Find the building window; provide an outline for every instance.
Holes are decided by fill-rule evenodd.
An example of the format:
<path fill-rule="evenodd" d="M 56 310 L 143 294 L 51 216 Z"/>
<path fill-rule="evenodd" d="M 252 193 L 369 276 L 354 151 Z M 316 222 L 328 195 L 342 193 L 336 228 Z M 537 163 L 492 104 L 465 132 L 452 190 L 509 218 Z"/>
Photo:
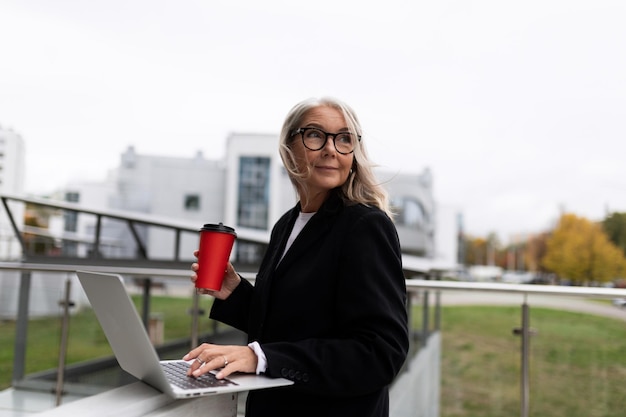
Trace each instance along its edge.
<path fill-rule="evenodd" d="M 78 218 L 78 213 L 74 211 L 68 210 L 64 210 L 64 230 L 70 232 L 77 232 Z M 78 203 L 80 199 L 80 194 L 77 192 L 67 192 L 65 195 L 65 200 L 68 202 Z"/>
<path fill-rule="evenodd" d="M 69 210 L 64 210 L 64 231 L 69 232 L 76 233 L 78 230 L 78 212 Z M 62 254 L 69 256 L 78 256 L 78 242 L 68 241 L 63 241 L 62 248 Z M 65 200 L 68 202 L 78 203 L 80 199 L 80 194 L 77 192 L 67 192 L 65 195 Z"/>
<path fill-rule="evenodd" d="M 189 194 L 191 195 L 185 195 L 184 200 L 184 206 L 185 210 L 190 211 L 199 211 L 200 209 L 200 199 L 199 195 L 193 194 Z"/>
<path fill-rule="evenodd" d="M 237 212 L 237 224 L 240 226 L 264 230 L 268 230 L 269 214 L 269 190 L 270 158 L 264 157 L 241 157 L 239 163 L 238 205 Z"/>
<path fill-rule="evenodd" d="M 428 221 L 428 216 L 422 204 L 417 200 L 415 198 L 403 196 L 404 197 L 394 197 L 391 201 L 391 205 L 395 214 L 394 218 L 396 223 L 399 225 L 424 227 Z"/>

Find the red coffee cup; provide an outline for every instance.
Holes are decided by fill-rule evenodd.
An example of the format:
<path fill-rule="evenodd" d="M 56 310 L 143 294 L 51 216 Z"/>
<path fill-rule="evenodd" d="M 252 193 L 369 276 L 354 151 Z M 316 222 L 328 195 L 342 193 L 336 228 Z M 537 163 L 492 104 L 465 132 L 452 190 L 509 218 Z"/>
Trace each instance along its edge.
<path fill-rule="evenodd" d="M 200 230 L 200 242 L 199 246 L 197 279 L 195 283 L 196 288 L 200 288 L 220 291 L 230 255 L 236 234 L 234 229 L 220 223 L 218 224 L 205 224 Z"/>

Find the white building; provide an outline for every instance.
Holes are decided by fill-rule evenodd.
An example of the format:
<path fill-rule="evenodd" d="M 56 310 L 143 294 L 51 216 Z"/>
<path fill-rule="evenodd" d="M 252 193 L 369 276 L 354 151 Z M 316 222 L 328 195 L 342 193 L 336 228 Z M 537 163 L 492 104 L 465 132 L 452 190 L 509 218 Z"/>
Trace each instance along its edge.
<path fill-rule="evenodd" d="M 0 193 L 20 195 L 23 193 L 25 180 L 25 146 L 22 137 L 11 129 L 7 129 L 0 127 Z M 21 253 L 21 248 L 19 242 L 15 236 L 13 227 L 3 207 L 0 210 L 0 260 L 7 261 L 12 261 L 19 260 Z M 21 229 L 23 226 L 24 208 L 22 204 L 11 201 L 9 203 L 17 227 Z"/>
<path fill-rule="evenodd" d="M 97 192 L 92 192 L 96 184 L 71 184 L 65 191 L 65 198 L 85 206 L 134 211 L 162 217 L 166 219 L 193 222 L 200 228 L 203 224 L 223 222 L 248 236 L 255 236 L 262 241 L 268 241 L 271 228 L 281 215 L 296 203 L 296 194 L 284 168 L 277 149 L 278 135 L 245 134 L 235 133 L 228 136 L 224 160 L 207 160 L 199 153 L 189 158 L 141 155 L 131 146 L 122 154 L 120 165 L 109 178 L 107 186 L 100 184 Z M 377 175 L 388 191 L 396 214 L 395 220 L 404 254 L 455 268 L 458 239 L 457 214 L 448 209 L 439 211 L 433 197 L 433 181 L 431 171 L 426 168 L 423 173 L 409 175 L 376 171 Z M 129 255 L 135 250 L 125 226 L 110 224 L 103 228 L 103 237 L 108 240 L 107 251 Z M 151 229 L 141 231 L 150 259 L 166 258 L 172 255 L 171 239 L 164 235 L 168 232 Z M 236 258 L 239 262 L 258 263 L 264 249 L 262 245 L 238 241 L 235 248 Z M 197 236 L 185 236 L 181 243 L 181 257 L 190 257 L 198 242 Z M 73 232 L 89 234 L 94 225 L 75 223 Z"/>

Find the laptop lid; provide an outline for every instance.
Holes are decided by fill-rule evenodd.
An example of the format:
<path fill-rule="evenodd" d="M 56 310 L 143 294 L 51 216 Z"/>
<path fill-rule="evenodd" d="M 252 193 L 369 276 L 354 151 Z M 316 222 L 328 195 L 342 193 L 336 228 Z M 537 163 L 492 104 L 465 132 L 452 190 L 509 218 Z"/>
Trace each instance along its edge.
<path fill-rule="evenodd" d="M 182 389 L 168 382 L 156 352 L 133 303 L 126 290 L 122 277 L 116 274 L 85 271 L 77 271 L 77 275 L 110 345 L 121 368 L 132 375 L 159 390 L 177 398 L 184 398 L 230 392 L 236 392 L 290 385 L 294 382 L 281 378 L 269 378 L 261 375 L 243 374 L 232 374 L 227 378 L 237 384 L 205 388 Z"/>

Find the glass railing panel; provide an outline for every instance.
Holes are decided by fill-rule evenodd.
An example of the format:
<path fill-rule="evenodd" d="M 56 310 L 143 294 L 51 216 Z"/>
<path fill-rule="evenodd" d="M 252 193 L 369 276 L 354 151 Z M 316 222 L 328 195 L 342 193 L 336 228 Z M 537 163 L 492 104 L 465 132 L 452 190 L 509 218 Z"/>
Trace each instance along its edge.
<path fill-rule="evenodd" d="M 61 342 L 66 285 L 70 279 L 70 311 L 65 366 L 71 368 L 76 365 L 93 363 L 93 368 L 88 366 L 84 372 L 67 373 L 65 383 L 91 383 L 108 387 L 131 381 L 131 379 L 120 381 L 119 372 L 114 370 L 110 372 L 106 368 L 116 367 L 112 351 L 74 273 L 38 272 L 31 272 L 29 312 L 24 348 L 19 348 L 20 355 L 24 355 L 24 377 L 33 377 L 50 384 L 54 383 L 62 349 Z M 162 278 L 163 288 L 155 288 L 150 298 L 150 318 L 148 332 L 159 354 L 164 359 L 178 359 L 190 349 L 189 338 L 193 328 L 192 309 L 198 308 L 197 330 L 202 343 L 214 335 L 227 329 L 226 325 L 219 325 L 207 317 L 213 300 L 209 297 L 198 297 L 198 305 L 194 304 L 194 290 L 188 279 Z M 17 306 L 16 302 L 11 305 L 5 304 L 0 325 L 0 339 L 2 343 L 0 351 L 0 390 L 11 386 L 14 361 L 17 326 L 16 318 Z M 2 272 L 14 279 L 3 281 L 2 296 L 17 301 L 20 283 L 19 272 Z M 129 293 L 140 315 L 143 307 L 144 298 L 133 278 L 128 275 L 125 279 Z M 106 363 L 99 364 L 104 359 Z"/>
<path fill-rule="evenodd" d="M 618 311 L 606 301 L 579 299 L 571 299 L 572 312 L 552 308 L 532 306 L 532 298 L 529 298 L 530 310 L 530 324 L 533 331 L 530 344 L 530 387 L 529 416 L 578 417 L 616 417 L 626 415 L 626 350 L 626 311 L 623 321 L 602 312 Z M 597 312 L 592 312 L 594 304 L 598 304 Z M 581 311 L 576 311 L 575 305 L 581 305 Z"/>
<path fill-rule="evenodd" d="M 519 362 L 519 339 L 512 335 L 512 329 L 519 325 L 519 306 L 445 305 L 445 294 L 442 298 L 443 303 L 441 324 L 442 330 L 441 378 L 441 417 L 475 416 L 492 417 L 519 414 Z"/>
<path fill-rule="evenodd" d="M 440 320 L 442 343 L 440 416 L 446 417 L 522 415 L 533 416 L 601 417 L 623 416 L 626 395 L 626 311 L 612 305 L 609 299 L 594 299 L 583 297 L 557 296 L 538 294 L 442 291 L 440 296 L 441 304 Z M 435 320 L 434 291 L 430 290 L 429 308 L 425 311 L 422 295 L 413 296 L 413 323 L 421 323 L 425 315 L 429 317 L 428 328 L 433 332 L 436 327 Z M 528 344 L 528 392 L 523 394 L 524 383 L 521 330 L 524 301 L 527 305 L 530 338 Z M 524 394 L 527 401 L 526 414 L 522 414 Z"/>

